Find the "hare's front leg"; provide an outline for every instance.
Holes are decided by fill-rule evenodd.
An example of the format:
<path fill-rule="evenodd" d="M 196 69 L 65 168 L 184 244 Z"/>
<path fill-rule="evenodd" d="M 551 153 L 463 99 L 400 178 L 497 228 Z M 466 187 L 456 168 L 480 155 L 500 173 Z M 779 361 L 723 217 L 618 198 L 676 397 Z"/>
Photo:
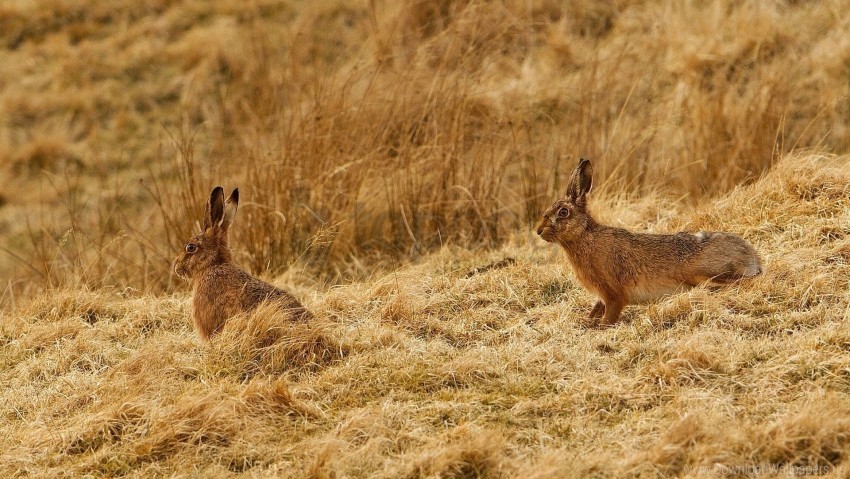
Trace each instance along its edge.
<path fill-rule="evenodd" d="M 585 327 L 594 328 L 598 323 L 600 318 L 604 315 L 605 311 L 605 304 L 600 299 L 594 306 L 591 310 L 588 317 L 582 324 Z"/>
<path fill-rule="evenodd" d="M 589 320 L 592 321 L 597 319 L 603 316 L 605 312 L 605 304 L 600 299 L 594 306 L 591 310 L 589 314 Z"/>
<path fill-rule="evenodd" d="M 605 301 L 604 312 L 604 318 L 599 324 L 600 327 L 612 327 L 618 322 L 620 315 L 625 306 L 625 301 L 618 299 L 609 299 Z"/>

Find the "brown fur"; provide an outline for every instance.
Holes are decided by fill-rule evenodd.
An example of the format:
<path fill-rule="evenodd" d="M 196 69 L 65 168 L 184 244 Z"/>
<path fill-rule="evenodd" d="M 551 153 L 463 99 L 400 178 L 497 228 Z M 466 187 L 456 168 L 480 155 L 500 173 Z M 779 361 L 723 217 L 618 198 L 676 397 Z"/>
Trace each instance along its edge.
<path fill-rule="evenodd" d="M 233 263 L 227 239 L 228 229 L 235 216 L 238 205 L 238 189 L 235 189 L 227 201 L 223 203 L 223 189 L 217 186 L 212 192 L 206 208 L 203 231 L 186 242 L 183 252 L 174 260 L 174 270 L 177 275 L 191 282 L 193 289 L 193 321 L 197 332 L 204 342 L 221 330 L 227 320 L 234 315 L 252 310 L 265 301 L 276 301 L 290 312 L 293 319 L 307 320 L 313 316 L 299 301 L 287 292 L 254 277 Z"/>
<path fill-rule="evenodd" d="M 559 244 L 566 252 L 570 263 L 580 283 L 600 299 L 590 312 L 589 323 L 610 326 L 617 322 L 623 308 L 628 304 L 651 301 L 661 296 L 690 288 L 705 281 L 725 283 L 757 275 L 762 272 L 761 260 L 753 247 L 743 239 L 730 233 L 710 232 L 663 234 L 643 234 L 603 225 L 595 221 L 588 211 L 586 195 L 592 188 L 592 168 L 589 160 L 582 159 L 572 175 L 566 197 L 555 202 L 545 212 L 537 230 L 543 240 Z"/>

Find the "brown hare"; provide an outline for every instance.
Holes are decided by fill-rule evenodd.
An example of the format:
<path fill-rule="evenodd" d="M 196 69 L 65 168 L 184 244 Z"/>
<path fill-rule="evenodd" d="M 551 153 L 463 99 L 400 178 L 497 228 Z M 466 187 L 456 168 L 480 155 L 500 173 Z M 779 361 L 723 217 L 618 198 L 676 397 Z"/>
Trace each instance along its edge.
<path fill-rule="evenodd" d="M 236 214 L 239 198 L 238 189 L 234 189 L 229 198 L 224 202 L 224 190 L 219 186 L 213 189 L 206 206 L 202 232 L 190 239 L 174 262 L 173 268 L 177 275 L 191 282 L 193 289 L 193 319 L 196 330 L 202 340 L 208 341 L 211 336 L 220 331 L 227 319 L 237 314 L 251 311 L 264 301 L 274 301 L 289 311 L 293 319 L 307 320 L 313 316 L 289 293 L 252 276 L 234 263 L 228 243 L 227 232 Z"/>
<path fill-rule="evenodd" d="M 743 239 L 730 233 L 708 232 L 665 234 L 642 234 L 600 224 L 593 219 L 587 208 L 587 195 L 592 187 L 592 167 L 589 160 L 581 159 L 572 175 L 565 197 L 552 204 L 545 212 L 536 232 L 545 241 L 559 244 L 564 249 L 579 282 L 600 299 L 590 311 L 589 325 L 610 326 L 617 322 L 623 308 L 628 304 L 650 301 L 664 295 L 687 289 L 708 280 L 720 283 L 726 283 L 759 275 L 762 271 L 761 261 L 755 249 Z"/>

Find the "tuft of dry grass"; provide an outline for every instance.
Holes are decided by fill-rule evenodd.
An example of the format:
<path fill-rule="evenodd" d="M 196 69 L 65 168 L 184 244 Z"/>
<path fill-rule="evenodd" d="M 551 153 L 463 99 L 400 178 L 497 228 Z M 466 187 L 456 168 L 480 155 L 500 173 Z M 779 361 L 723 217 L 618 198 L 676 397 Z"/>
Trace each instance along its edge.
<path fill-rule="evenodd" d="M 330 325 L 320 320 L 314 320 L 307 322 L 291 322 L 279 319 L 291 316 L 291 312 L 268 305 L 264 305 L 249 315 L 237 316 L 228 321 L 210 355 L 211 363 L 221 365 L 223 372 L 213 374 L 236 374 L 243 379 L 253 377 L 260 373 L 269 374 L 275 371 L 286 370 L 316 370 L 345 357 L 348 347 L 328 331 Z"/>
<path fill-rule="evenodd" d="M 234 318 L 210 345 L 203 345 L 191 331 L 188 296 L 141 296 L 108 289 L 62 289 L 22 303 L 0 319 L 0 470 L 11 475 L 42 476 L 225 476 L 243 473 L 263 477 L 775 477 L 785 475 L 846 474 L 850 452 L 850 335 L 847 331 L 850 265 L 843 255 L 850 239 L 850 157 L 797 153 L 786 157 L 761 179 L 695 209 L 657 210 L 659 197 L 634 204 L 596 196 L 596 214 L 636 229 L 658 231 L 705 228 L 730 230 L 750 240 L 765 258 L 766 273 L 753 281 L 719 287 L 704 285 L 645 306 L 628 307 L 620 326 L 599 332 L 578 327 L 594 300 L 575 281 L 560 252 L 525 233 L 490 251 L 448 246 L 389 273 L 301 296 L 317 318 L 312 323 L 290 323 L 272 307 Z M 297 274 L 277 280 L 296 287 Z"/>

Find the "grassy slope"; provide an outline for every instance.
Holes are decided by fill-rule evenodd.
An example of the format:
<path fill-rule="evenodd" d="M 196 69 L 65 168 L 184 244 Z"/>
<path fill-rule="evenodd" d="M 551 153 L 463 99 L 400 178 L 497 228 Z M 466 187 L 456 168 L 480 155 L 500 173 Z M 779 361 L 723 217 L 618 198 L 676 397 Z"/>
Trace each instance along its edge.
<path fill-rule="evenodd" d="M 847 467 L 850 449 L 850 333 L 847 329 L 850 267 L 850 157 L 787 156 L 767 177 L 693 213 L 674 215 L 656 201 L 613 207 L 597 198 L 599 216 L 643 229 L 721 229 L 739 233 L 754 243 L 763 255 L 768 272 L 754 281 L 732 287 L 698 288 L 647 306 L 628 308 L 623 325 L 607 331 L 586 331 L 576 326 L 593 301 L 575 282 L 555 248 L 523 235 L 491 254 L 447 248 L 395 273 L 320 293 L 289 284 L 318 315 L 310 325 L 276 324 L 273 310 L 234 320 L 211 347 L 200 347 L 188 322 L 188 296 L 125 298 L 116 290 L 54 292 L 2 317 L 0 364 L 0 471 L 54 477 L 61 475 L 225 475 L 232 472 L 288 477 L 518 477 L 702 475 L 728 467 L 761 465 L 766 475 L 780 467 Z M 517 264 L 465 278 L 467 270 L 510 255 Z"/>

